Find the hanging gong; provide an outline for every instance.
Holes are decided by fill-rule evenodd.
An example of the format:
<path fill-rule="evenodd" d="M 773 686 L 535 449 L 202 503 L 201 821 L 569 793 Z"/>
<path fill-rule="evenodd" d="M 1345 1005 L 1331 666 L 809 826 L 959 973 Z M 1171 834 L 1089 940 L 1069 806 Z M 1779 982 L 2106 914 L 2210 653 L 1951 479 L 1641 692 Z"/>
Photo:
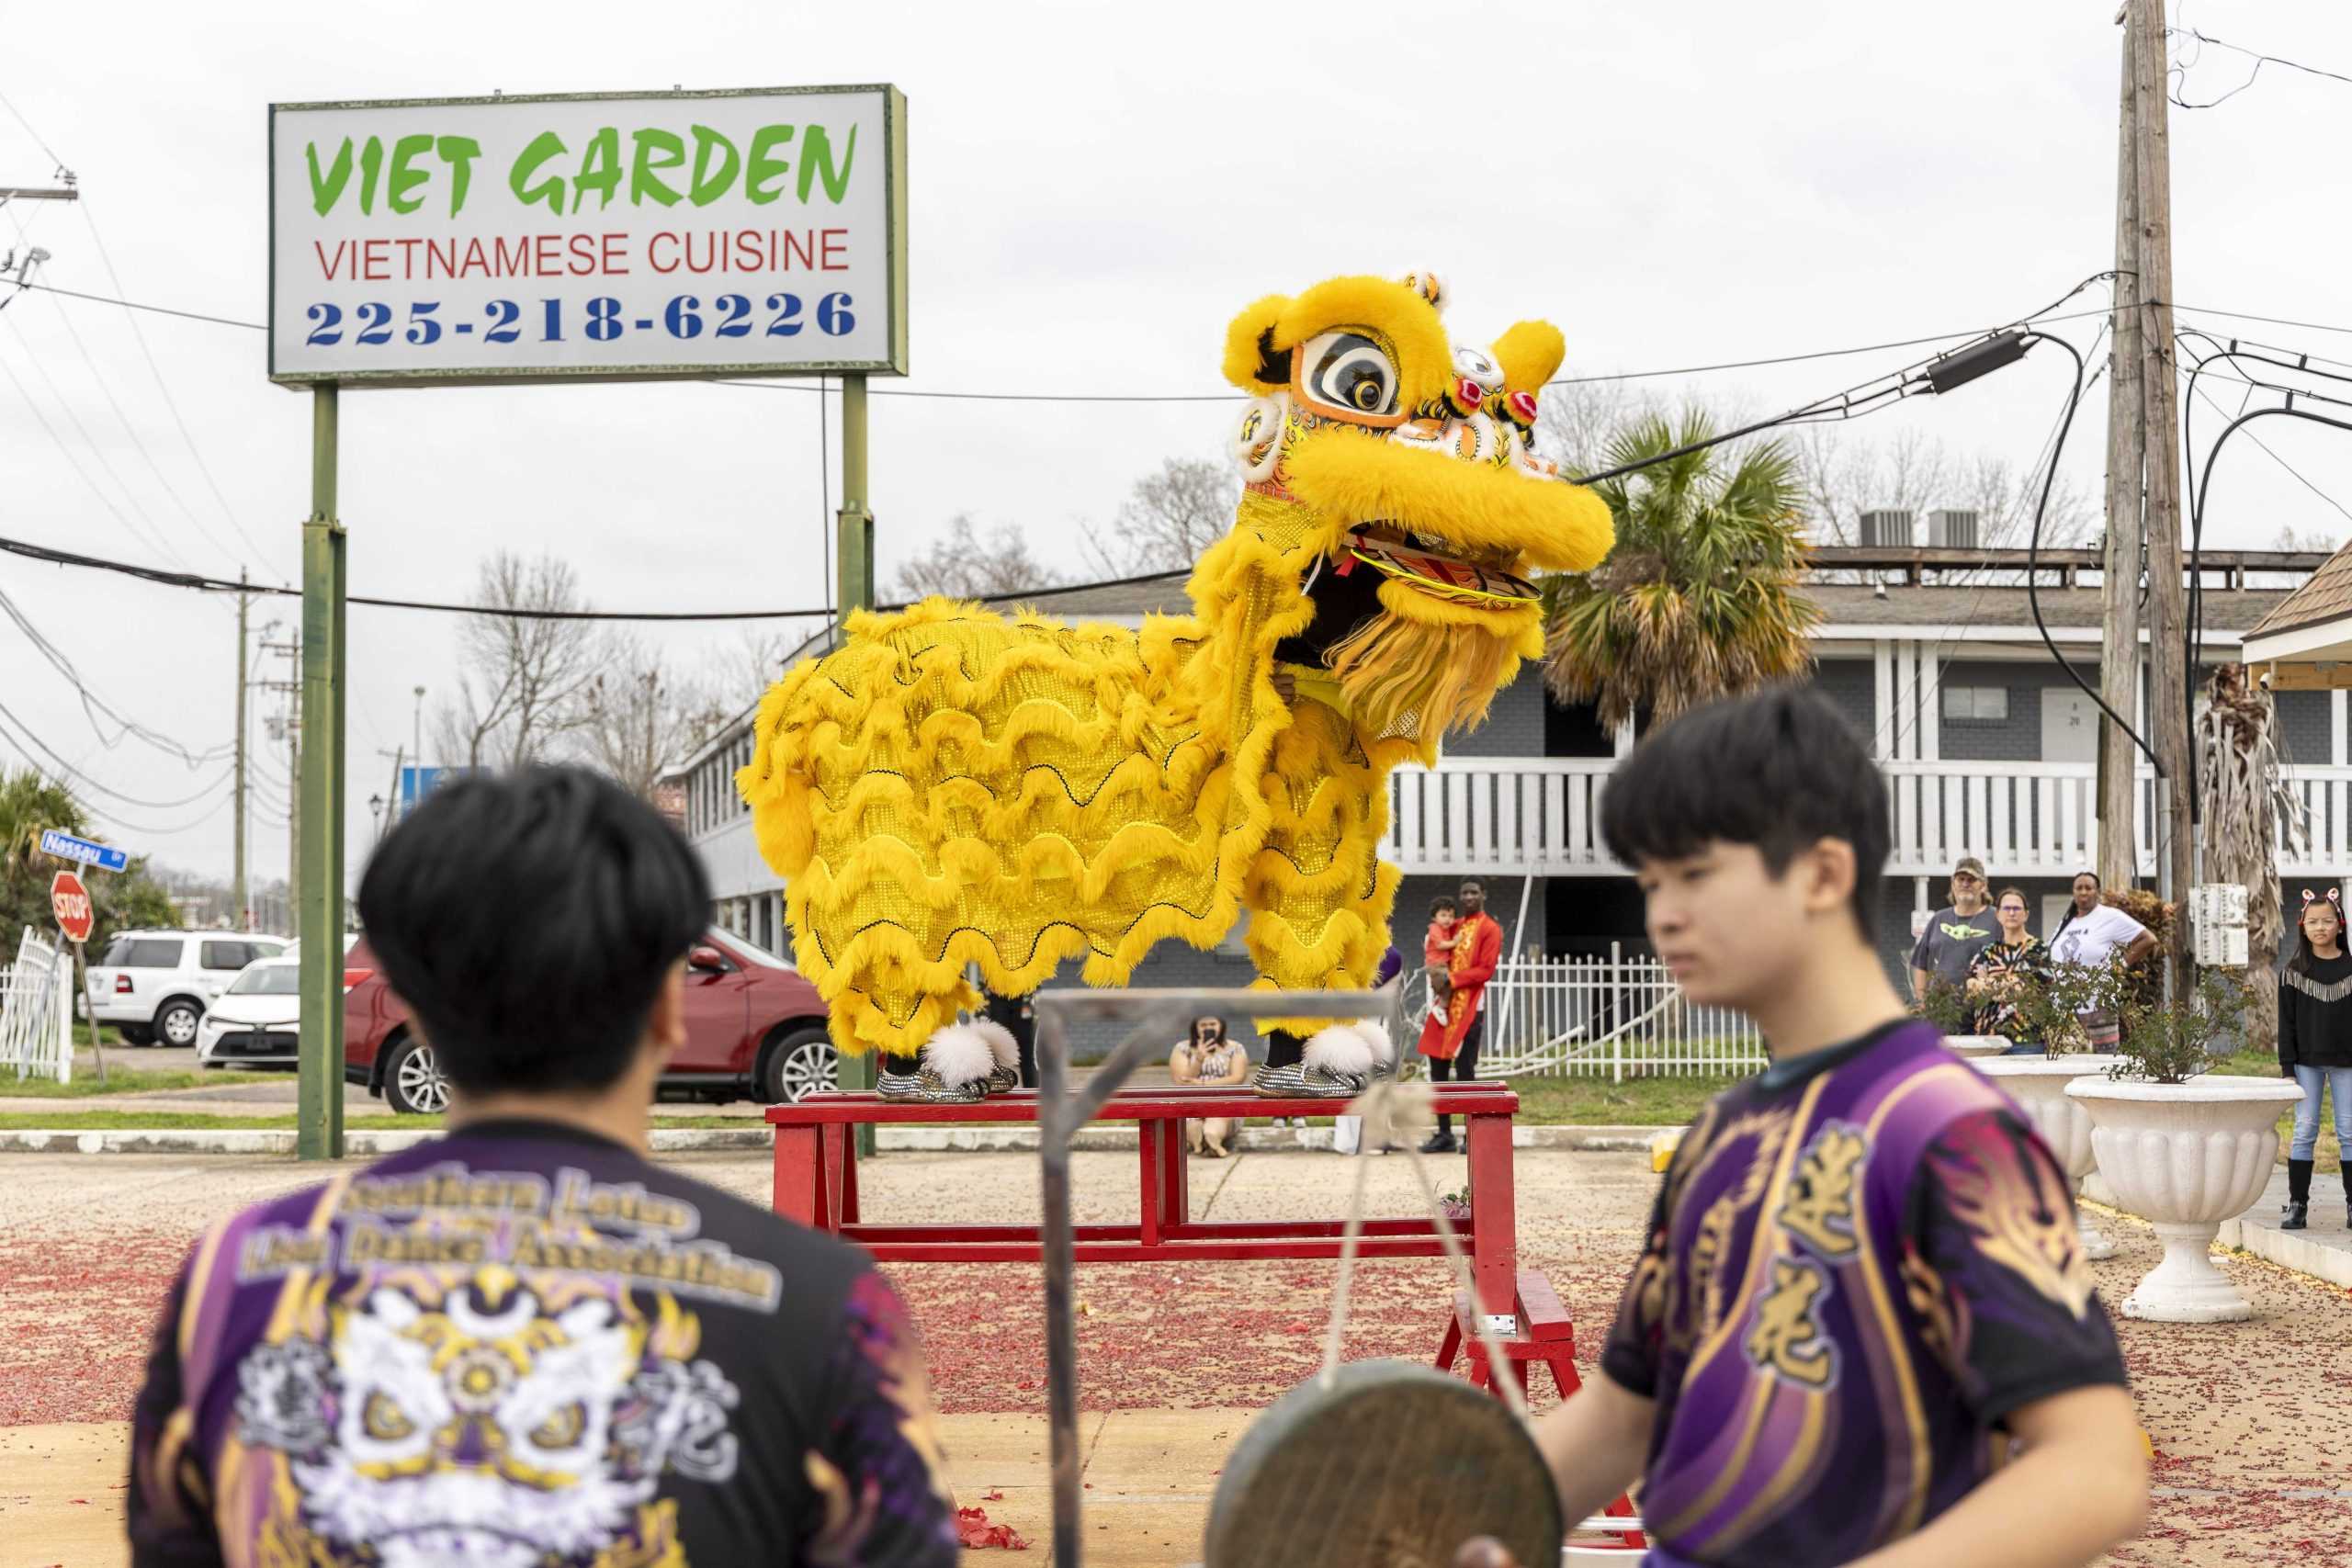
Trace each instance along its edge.
<path fill-rule="evenodd" d="M 1495 1537 L 1526 1565 L 1556 1562 L 1566 1531 L 1555 1484 L 1528 1428 L 1491 1394 L 1419 1362 L 1371 1359 L 1342 1364 L 1327 1388 L 1318 1375 L 1289 1391 L 1257 1417 L 1230 1453 L 1213 1499 L 1204 1540 L 1204 1568 L 1449 1568 L 1464 1541 L 1480 1534 Z"/>

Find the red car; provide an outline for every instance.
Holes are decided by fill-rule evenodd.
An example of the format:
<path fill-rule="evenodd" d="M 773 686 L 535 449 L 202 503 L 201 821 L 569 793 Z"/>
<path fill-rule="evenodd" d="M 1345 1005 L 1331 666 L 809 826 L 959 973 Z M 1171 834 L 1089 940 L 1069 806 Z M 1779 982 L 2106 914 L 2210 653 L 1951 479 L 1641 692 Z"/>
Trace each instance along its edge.
<path fill-rule="evenodd" d="M 659 1086 L 662 1099 L 794 1100 L 835 1084 L 835 1058 L 826 1030 L 824 1006 L 814 987 L 787 964 L 715 928 L 690 954 L 684 991 L 688 1038 Z M 390 989 L 363 937 L 349 948 L 345 965 L 345 1078 L 386 1100 L 394 1111 L 436 1113 L 447 1108 L 448 1088 L 435 1061 L 433 1048 L 411 1028 L 408 1009 Z"/>

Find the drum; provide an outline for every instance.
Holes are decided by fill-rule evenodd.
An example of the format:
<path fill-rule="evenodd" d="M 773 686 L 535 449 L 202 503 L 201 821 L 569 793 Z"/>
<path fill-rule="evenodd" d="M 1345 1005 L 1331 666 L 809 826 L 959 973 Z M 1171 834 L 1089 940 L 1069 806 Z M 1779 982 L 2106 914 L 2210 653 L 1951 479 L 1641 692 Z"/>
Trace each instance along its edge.
<path fill-rule="evenodd" d="M 1557 1562 L 1566 1529 L 1554 1483 L 1528 1429 L 1489 1393 L 1421 1363 L 1373 1359 L 1341 1365 L 1328 1389 L 1317 1376 L 1288 1392 L 1256 1418 L 1229 1456 L 1213 1499 L 1204 1548 L 1204 1568 L 1449 1568 L 1462 1542 L 1480 1533 L 1497 1538 L 1529 1567 Z"/>

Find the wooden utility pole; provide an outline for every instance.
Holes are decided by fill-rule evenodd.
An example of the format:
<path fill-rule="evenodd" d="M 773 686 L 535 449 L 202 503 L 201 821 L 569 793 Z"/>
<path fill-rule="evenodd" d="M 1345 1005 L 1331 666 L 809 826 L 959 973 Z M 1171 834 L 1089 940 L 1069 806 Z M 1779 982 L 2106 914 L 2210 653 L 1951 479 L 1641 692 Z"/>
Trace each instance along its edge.
<path fill-rule="evenodd" d="M 2140 308 L 2142 347 L 2146 550 L 2149 579 L 2149 718 L 2157 765 L 2169 788 L 2160 790 L 2159 889 L 2167 898 L 2185 901 L 2190 886 L 2192 863 L 2188 707 L 2190 678 L 2185 647 L 2186 599 L 2182 560 L 2177 397 L 2172 296 L 2165 0 L 2132 0 L 2129 28 L 2132 38 Z M 2171 958 L 2176 997 L 2184 993 L 2190 967 L 2185 945 L 2177 945 Z"/>
<path fill-rule="evenodd" d="M 249 596 L 243 589 L 246 574 L 241 567 L 237 615 L 236 692 L 235 695 L 233 858 L 231 918 L 234 930 L 252 930 L 248 902 L 247 863 L 247 766 L 248 615 Z"/>
<path fill-rule="evenodd" d="M 2109 406 L 2103 574 L 2103 632 L 2100 671 L 2101 696 L 2107 706 L 2138 726 L 2141 659 L 2139 589 L 2143 567 L 2142 396 L 2135 96 L 2133 30 L 2123 28 Z M 2137 879 L 2137 748 L 2124 728 L 2102 716 L 2099 726 L 2098 822 L 2099 841 L 2097 873 L 2105 887 L 2130 887 Z"/>

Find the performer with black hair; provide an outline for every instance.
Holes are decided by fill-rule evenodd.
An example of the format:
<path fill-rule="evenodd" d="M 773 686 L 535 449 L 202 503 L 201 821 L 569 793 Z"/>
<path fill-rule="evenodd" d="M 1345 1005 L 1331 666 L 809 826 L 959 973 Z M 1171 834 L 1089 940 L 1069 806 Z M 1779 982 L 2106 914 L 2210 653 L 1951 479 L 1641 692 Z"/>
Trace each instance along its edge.
<path fill-rule="evenodd" d="M 820 1562 L 851 1568 L 952 1568 L 959 1551 L 922 1355 L 899 1299 L 861 1248 L 809 1232 L 647 1158 L 650 1107 L 668 1059 L 685 1038 L 685 955 L 706 932 L 711 897 L 699 858 L 653 810 L 603 776 L 563 768 L 468 779 L 439 791 L 387 837 L 369 863 L 357 898 L 370 944 L 452 1084 L 447 1134 L 234 1216 L 208 1231 L 171 1292 L 134 1415 L 129 1519 L 134 1564 L 543 1564 Z"/>
<path fill-rule="evenodd" d="M 1709 1102 L 1678 1148 L 1596 1376 L 1540 1427 L 1568 1519 L 1585 1518 L 1642 1473 L 1641 1510 L 1657 1561 L 1701 1568 L 1996 1563 L 2004 1568 L 2075 1568 L 2140 1530 L 2147 1501 L 2146 1467 L 2117 1343 L 2082 1256 L 2066 1175 L 2026 1119 L 1895 995 L 1875 950 L 1877 902 L 1889 841 L 1886 784 L 1847 722 L 1819 696 L 1782 690 L 1693 711 L 1653 732 L 1615 773 L 1603 807 L 1606 841 L 1645 890 L 1648 935 L 1694 1005 L 1744 1010 L 1764 1032 L 1773 1065 Z"/>

